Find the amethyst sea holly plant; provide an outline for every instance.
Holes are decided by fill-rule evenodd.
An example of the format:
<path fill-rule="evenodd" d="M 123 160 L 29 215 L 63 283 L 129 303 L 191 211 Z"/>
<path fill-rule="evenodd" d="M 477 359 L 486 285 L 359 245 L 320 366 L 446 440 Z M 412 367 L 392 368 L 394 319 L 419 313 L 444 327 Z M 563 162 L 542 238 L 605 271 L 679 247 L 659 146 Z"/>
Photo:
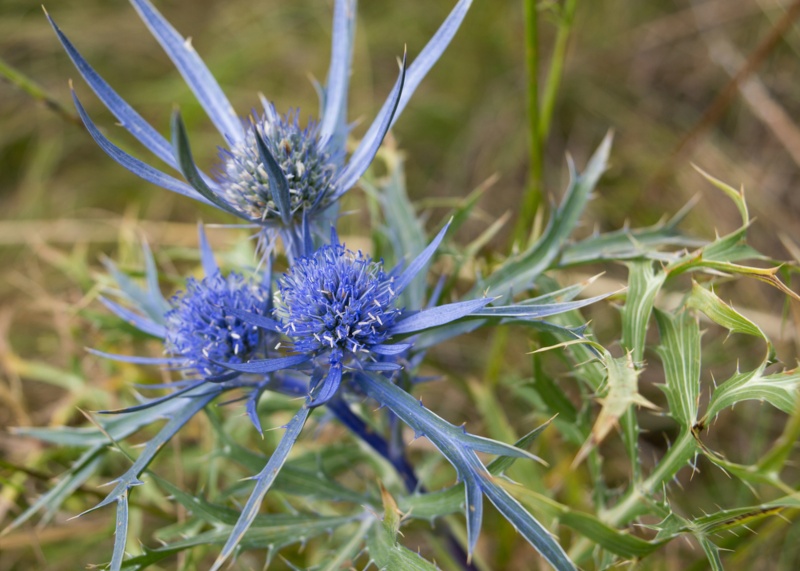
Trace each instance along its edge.
<path fill-rule="evenodd" d="M 340 242 L 336 229 L 337 202 L 363 175 L 413 91 L 449 43 L 471 4 L 460 0 L 432 39 L 407 68 L 403 60 L 395 86 L 352 156 L 346 157 L 348 83 L 354 30 L 355 1 L 335 1 L 332 56 L 326 84 L 321 90 L 321 120 L 301 126 L 296 112 L 281 116 L 266 99 L 261 113 L 246 120 L 239 117 L 191 46 L 146 0 L 130 1 L 177 67 L 225 141 L 215 174 L 204 173 L 194 164 L 185 127 L 177 111 L 173 116 L 171 144 L 144 121 L 92 68 L 52 20 L 58 38 L 88 84 L 129 132 L 185 180 L 175 178 L 122 151 L 101 133 L 73 93 L 76 109 L 92 137 L 112 158 L 145 180 L 217 207 L 261 229 L 267 256 L 254 257 L 253 267 L 234 267 L 223 273 L 201 227 L 198 253 L 205 277 L 190 277 L 173 297 L 162 296 L 154 257 L 145 246 L 145 287 L 110 263 L 108 269 L 117 285 L 103 301 L 114 314 L 162 342 L 162 357 L 131 356 L 94 350 L 100 356 L 136 364 L 161 366 L 172 380 L 145 387 L 167 393 L 119 410 L 102 411 L 113 419 L 101 422 L 103 435 L 118 440 L 159 419 L 167 420 L 95 509 L 116 504 L 117 521 L 111 569 L 142 568 L 175 552 L 168 549 L 152 550 L 140 557 L 126 558 L 129 496 L 160 450 L 185 424 L 224 393 L 237 395 L 226 403 L 245 400 L 245 412 L 258 432 L 262 433 L 262 409 L 270 394 L 300 397 L 281 439 L 261 466 L 237 514 L 227 513 L 211 542 L 224 544 L 212 568 L 217 571 L 237 550 L 262 545 L 252 541 L 265 497 L 282 475 L 291 451 L 312 415 L 335 418 L 392 468 L 409 495 L 426 492 L 402 442 L 402 424 L 429 440 L 456 471 L 466 520 L 466 540 L 463 545 L 451 532 L 444 537 L 456 560 L 469 569 L 482 524 L 484 495 L 555 569 L 572 570 L 574 566 L 547 528 L 508 493 L 496 476 L 515 459 L 538 460 L 523 448 L 539 433 L 537 429 L 514 446 L 469 433 L 434 414 L 412 395 L 426 353 L 436 344 L 481 327 L 514 323 L 545 328 L 573 340 L 582 338 L 582 330 L 544 322 L 543 318 L 571 311 L 600 299 L 573 300 L 582 288 L 573 287 L 514 303 L 511 292 L 528 290 L 554 256 L 572 224 L 549 225 L 540 266 L 503 267 L 500 274 L 485 277 L 501 295 L 477 287 L 462 301 L 445 303 L 441 286 L 428 293 L 423 278 L 451 224 L 447 222 L 428 245 L 418 248 L 394 241 L 394 268 Z M 325 482 L 315 488 L 334 490 L 333 497 L 356 503 L 343 523 L 359 522 L 361 530 L 375 527 L 375 500 L 337 483 Z M 605 142 L 581 178 L 576 173 L 567 198 L 583 205 L 604 167 L 609 141 Z M 67 488 L 90 476 L 102 446 L 94 440 L 84 463 L 75 468 Z M 376 403 L 391 434 L 383 434 L 360 410 L 362 402 Z M 273 273 L 275 237 L 280 237 L 288 256 L 285 271 Z M 400 209 L 385 213 L 390 229 L 402 225 Z M 370 555 L 383 568 L 380 544 L 368 540 Z M 500 457 L 488 467 L 478 453 Z M 405 230 L 415 232 L 420 222 L 409 219 Z M 168 485 L 179 502 L 182 494 Z"/>
<path fill-rule="evenodd" d="M 739 277 L 755 278 L 800 301 L 780 278 L 798 273 L 797 265 L 764 268 L 767 259 L 746 244 L 751 222 L 743 193 L 707 175 L 741 213 L 741 226 L 708 242 L 687 239 L 675 230 L 681 215 L 655 226 L 573 236 L 610 155 L 608 136 L 580 173 L 570 161 L 569 182 L 560 204 L 506 255 L 477 255 L 505 222 L 497 219 L 465 249 L 452 238 L 475 209 L 479 190 L 464 199 L 437 224 L 431 211 L 422 217 L 405 192 L 402 155 L 382 141 L 426 73 L 441 55 L 467 14 L 471 1 L 460 0 L 422 51 L 407 64 L 404 56 L 395 85 L 359 144 L 350 148 L 347 103 L 356 1 L 333 0 L 332 53 L 318 120 L 302 124 L 298 110 L 281 115 L 267 99 L 248 119 L 237 114 L 190 44 L 145 0 L 130 1 L 177 67 L 223 138 L 218 163 L 212 172 L 197 168 L 180 114 L 173 114 L 170 141 L 153 128 L 99 76 L 51 19 L 58 38 L 90 87 L 127 130 L 179 177 L 129 155 L 107 138 L 74 96 L 77 111 L 91 136 L 112 158 L 147 181 L 219 208 L 257 231 L 259 249 L 248 232 L 225 227 L 242 239 L 233 248 L 213 250 L 201 225 L 198 248 L 151 251 L 146 241 L 138 264 L 108 262 L 100 278 L 104 308 L 83 313 L 98 327 L 89 367 L 102 367 L 110 382 L 137 378 L 135 398 L 89 416 L 94 426 L 24 427 L 15 432 L 56 445 L 29 468 L 2 461 L 3 512 L 14 513 L 14 522 L 0 533 L 0 546 L 20 542 L 4 535 L 43 511 L 43 523 L 62 512 L 117 507 L 110 570 L 177 569 L 266 568 L 284 557 L 284 568 L 329 571 L 356 569 L 485 571 L 490 550 L 497 570 L 549 566 L 561 571 L 635 566 L 676 538 L 698 545 L 716 571 L 728 551 L 738 564 L 757 546 L 776 562 L 773 531 L 752 540 L 727 534 L 739 526 L 766 532 L 765 517 L 800 506 L 792 463 L 800 430 L 800 370 L 780 367 L 777 350 L 762 328 L 717 295 Z M 763 455 L 749 442 L 730 457 L 711 448 L 724 439 L 707 439 L 718 418 L 742 401 L 761 401 L 789 415 L 782 434 Z M 610 262 L 628 271 L 629 290 L 617 297 L 620 319 L 598 319 L 611 350 L 597 343 L 579 309 L 606 296 L 577 300 L 592 279 L 565 288 L 558 284 L 563 272 Z M 526 3 L 527 8 L 558 11 L 559 30 L 538 120 L 530 122 L 532 140 L 545 143 L 575 2 Z M 339 224 L 338 200 L 360 180 L 372 244 L 357 249 Z M 753 338 L 763 353 L 760 361 L 741 360 L 725 381 L 720 375 L 731 352 L 706 358 L 700 338 L 722 340 L 715 327 L 732 336 Z M 88 393 L 107 403 L 107 393 L 84 387 L 79 373 L 26 362 L 5 350 L 3 367 Z M 22 496 L 28 479 L 50 480 L 42 466 L 67 458 L 70 466 L 48 491 L 28 505 Z M 69 535 L 93 546 L 82 561 L 62 561 L 70 570 L 107 557 L 90 530 L 104 519 L 101 512 Z M 487 356 L 472 353 L 478 335 L 511 325 L 526 334 L 509 343 L 503 329 L 493 336 Z M 544 349 L 558 347 L 546 365 L 535 349 L 529 363 L 505 368 L 511 355 L 525 352 L 520 342 Z M 506 523 L 481 538 L 486 498 Z M 639 424 L 653 409 L 658 416 L 644 447 Z M 537 447 L 552 465 L 542 467 L 528 447 L 551 425 Z M 423 393 L 423 382 L 450 382 L 446 391 Z M 795 551 L 783 548 L 779 564 L 794 569 Z M 523 540 L 515 545 L 511 527 L 543 558 L 540 566 Z M 733 459 L 743 451 L 760 457 L 749 465 Z M 532 192 L 544 187 L 541 173 L 532 172 Z M 550 418 L 519 439 L 518 428 Z M 726 478 L 707 479 L 712 465 L 723 469 Z M 657 453 L 655 434 L 672 442 Z M 520 218 L 523 232 L 535 213 L 525 211 Z M 432 288 L 425 277 L 430 273 L 443 274 Z M 435 413 L 469 422 L 458 427 Z M 438 230 L 431 241 L 422 219 Z M 688 493 L 700 480 L 713 485 Z M 750 506 L 731 498 L 757 497 Z M 533 115 L 539 84 L 532 86 Z"/>

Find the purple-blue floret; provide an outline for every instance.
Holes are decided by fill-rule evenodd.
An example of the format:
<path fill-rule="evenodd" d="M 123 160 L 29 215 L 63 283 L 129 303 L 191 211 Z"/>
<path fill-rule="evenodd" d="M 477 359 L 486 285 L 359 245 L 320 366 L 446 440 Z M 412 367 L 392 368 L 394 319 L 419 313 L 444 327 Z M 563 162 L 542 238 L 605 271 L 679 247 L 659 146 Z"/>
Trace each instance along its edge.
<path fill-rule="evenodd" d="M 204 376 L 219 375 L 229 371 L 217 363 L 242 363 L 265 354 L 265 331 L 230 313 L 232 308 L 264 316 L 269 310 L 269 293 L 265 287 L 234 272 L 225 277 L 218 271 L 199 281 L 193 278 L 187 279 L 186 290 L 171 297 L 170 304 L 174 307 L 165 315 L 166 325 L 165 349 L 169 354 L 185 359 L 185 367 Z"/>
<path fill-rule="evenodd" d="M 276 316 L 280 319 L 283 332 L 292 339 L 295 352 L 319 354 L 330 350 L 330 364 L 340 364 L 349 356 L 358 357 L 369 353 L 372 347 L 383 343 L 391 336 L 391 329 L 403 310 L 393 306 L 397 296 L 393 285 L 397 278 L 384 272 L 382 264 L 359 252 L 350 251 L 340 244 L 332 244 L 320 248 L 311 256 L 298 259 L 279 282 L 280 297 L 276 304 Z"/>

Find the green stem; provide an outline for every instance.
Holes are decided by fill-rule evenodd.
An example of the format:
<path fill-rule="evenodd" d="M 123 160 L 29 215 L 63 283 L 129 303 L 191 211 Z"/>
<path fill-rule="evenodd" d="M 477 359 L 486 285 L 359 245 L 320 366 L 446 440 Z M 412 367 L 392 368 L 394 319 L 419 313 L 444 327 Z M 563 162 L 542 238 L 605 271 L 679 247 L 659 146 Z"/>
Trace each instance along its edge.
<path fill-rule="evenodd" d="M 528 187 L 526 191 L 514 234 L 514 239 L 523 242 L 527 240 L 537 210 L 541 202 L 543 163 L 542 140 L 540 136 L 540 130 L 539 99 L 538 95 L 539 87 L 538 81 L 539 63 L 538 12 L 536 0 L 523 0 L 524 5 L 526 68 L 528 77 L 527 104 L 529 143 L 529 172 Z"/>
<path fill-rule="evenodd" d="M 539 127 L 539 137 L 543 145 L 548 139 L 555 101 L 561 82 L 568 43 L 573 23 L 577 0 L 566 0 L 559 16 L 558 28 L 547 78 L 543 94 Z"/>
<path fill-rule="evenodd" d="M 80 120 L 76 114 L 65 107 L 59 102 L 48 94 L 44 89 L 31 79 L 9 65 L 0 58 L 0 78 L 3 78 L 33 98 L 41 102 L 60 116 L 67 121 L 78 125 L 82 124 Z"/>
<path fill-rule="evenodd" d="M 623 499 L 612 508 L 601 513 L 600 517 L 603 522 L 614 527 L 619 527 L 626 524 L 639 515 L 645 513 L 653 495 L 677 474 L 697 452 L 697 443 L 690 429 L 685 428 L 647 479 L 639 485 L 634 485 Z M 594 547 L 594 543 L 584 538 L 575 543 L 570 552 L 571 559 L 578 563 L 587 558 Z"/>

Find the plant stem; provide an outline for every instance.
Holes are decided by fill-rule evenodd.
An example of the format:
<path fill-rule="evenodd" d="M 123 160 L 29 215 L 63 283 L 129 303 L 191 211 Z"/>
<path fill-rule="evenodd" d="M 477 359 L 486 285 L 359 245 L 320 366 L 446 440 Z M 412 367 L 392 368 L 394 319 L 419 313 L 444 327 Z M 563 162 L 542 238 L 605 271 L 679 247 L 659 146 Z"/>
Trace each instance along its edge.
<path fill-rule="evenodd" d="M 646 511 L 653 495 L 660 490 L 663 485 L 674 477 L 680 469 L 684 467 L 697 451 L 697 443 L 690 429 L 684 429 L 668 451 L 647 479 L 639 485 L 634 485 L 622 500 L 610 509 L 599 514 L 602 521 L 613 527 L 618 527 L 625 524 Z M 584 537 L 576 543 L 570 551 L 570 558 L 578 564 L 589 556 L 595 544 Z"/>
<path fill-rule="evenodd" d="M 560 85 L 569 38 L 573 23 L 577 0 L 566 0 L 559 17 L 558 28 L 542 100 L 539 127 L 539 135 L 542 147 L 548 139 L 555 101 Z"/>
<path fill-rule="evenodd" d="M 526 71 L 528 76 L 527 105 L 529 141 L 529 168 L 528 187 L 524 196 L 513 239 L 520 241 L 526 241 L 535 216 L 536 211 L 541 202 L 543 163 L 542 140 L 540 136 L 540 123 L 538 90 L 539 54 L 538 13 L 536 0 L 523 0 L 524 6 Z"/>
<path fill-rule="evenodd" d="M 45 89 L 19 71 L 10 66 L 0 58 L 0 78 L 4 79 L 47 107 L 52 110 L 62 118 L 71 123 L 82 126 L 82 122 L 76 114 L 65 107 L 58 101 L 47 93 Z"/>

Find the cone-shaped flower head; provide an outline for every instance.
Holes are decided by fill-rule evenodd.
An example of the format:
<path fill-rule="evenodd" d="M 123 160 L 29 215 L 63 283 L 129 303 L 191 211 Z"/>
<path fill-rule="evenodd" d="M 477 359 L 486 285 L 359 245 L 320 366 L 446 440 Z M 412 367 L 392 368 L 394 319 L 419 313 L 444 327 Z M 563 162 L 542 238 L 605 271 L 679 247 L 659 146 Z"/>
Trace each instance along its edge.
<path fill-rule="evenodd" d="M 269 310 L 269 291 L 263 284 L 248 280 L 238 273 L 230 273 L 226 278 L 218 271 L 200 281 L 188 278 L 185 291 L 177 294 L 169 300 L 173 308 L 165 316 L 166 326 L 165 349 L 168 353 L 184 361 L 184 365 L 200 376 L 214 377 L 230 371 L 218 364 L 227 362 L 238 363 L 265 356 L 264 347 L 265 331 L 251 324 L 246 323 L 232 310 L 247 311 L 256 315 L 265 315 Z"/>
<path fill-rule="evenodd" d="M 330 205 L 335 176 L 343 159 L 342 153 L 320 144 L 318 124 L 312 122 L 305 128 L 300 127 L 297 112 L 280 116 L 271 104 L 265 102 L 265 112 L 249 125 L 244 140 L 221 152 L 222 164 L 217 177 L 221 190 L 221 197 L 245 218 L 258 219 L 264 222 L 279 222 L 283 216 L 281 200 L 276 196 L 270 182 L 270 175 L 261 157 L 257 135 L 261 137 L 269 153 L 275 160 L 288 184 L 288 207 L 293 224 L 302 224 L 302 216 L 310 212 L 323 211 Z"/>
<path fill-rule="evenodd" d="M 126 129 L 169 167 L 179 172 L 186 182 L 163 172 L 128 154 L 107 139 L 95 125 L 75 96 L 77 110 L 92 137 L 114 160 L 149 182 L 214 206 L 249 223 L 262 227 L 267 245 L 280 235 L 291 257 L 311 254 L 311 236 L 329 224 L 336 201 L 355 184 L 371 163 L 385 135 L 406 105 L 418 85 L 446 48 L 469 9 L 472 0 L 459 0 L 440 28 L 407 69 L 403 58 L 397 81 L 354 153 L 345 161 L 345 145 L 348 129 L 347 108 L 356 6 L 355 0 L 335 0 L 331 57 L 326 86 L 320 87 L 321 107 L 319 122 L 300 128 L 297 112 L 280 117 L 269 102 L 262 101 L 263 115 L 247 121 L 238 116 L 211 73 L 186 39 L 171 26 L 148 0 L 130 0 L 137 12 L 171 59 L 226 142 L 214 177 L 202 172 L 194 162 L 185 126 L 177 112 L 173 115 L 171 142 L 164 138 L 109 86 L 81 55 L 51 18 L 51 23 L 61 43 L 87 83 Z"/>
<path fill-rule="evenodd" d="M 184 289 L 166 300 L 158 290 L 158 277 L 153 258 L 148 248 L 144 249 L 148 288 L 144 289 L 129 279 L 109 262 L 109 269 L 122 289 L 122 295 L 132 303 L 134 309 L 129 309 L 113 301 L 102 298 L 108 308 L 143 331 L 163 340 L 165 358 L 132 357 L 95 352 L 115 359 L 146 364 L 163 364 L 182 372 L 185 377 L 204 381 L 221 382 L 238 377 L 241 373 L 222 366 L 221 363 L 240 363 L 269 357 L 269 349 L 278 343 L 280 335 L 276 324 L 271 329 L 262 323 L 253 323 L 251 319 L 263 319 L 269 321 L 268 317 L 272 312 L 271 271 L 252 279 L 234 271 L 224 276 L 216 263 L 202 227 L 200 231 L 200 249 L 205 275 L 202 279 L 188 278 Z M 250 321 L 243 320 L 242 315 L 249 317 Z"/>
<path fill-rule="evenodd" d="M 317 354 L 329 350 L 331 365 L 340 364 L 346 355 L 369 354 L 373 347 L 381 345 L 390 337 L 391 329 L 402 310 L 394 306 L 397 293 L 393 288 L 396 276 L 385 274 L 382 264 L 359 252 L 352 252 L 339 243 L 322 246 L 312 257 L 299 258 L 279 282 L 279 300 L 276 305 L 276 315 L 281 320 L 283 332 L 292 339 L 296 352 Z"/>

